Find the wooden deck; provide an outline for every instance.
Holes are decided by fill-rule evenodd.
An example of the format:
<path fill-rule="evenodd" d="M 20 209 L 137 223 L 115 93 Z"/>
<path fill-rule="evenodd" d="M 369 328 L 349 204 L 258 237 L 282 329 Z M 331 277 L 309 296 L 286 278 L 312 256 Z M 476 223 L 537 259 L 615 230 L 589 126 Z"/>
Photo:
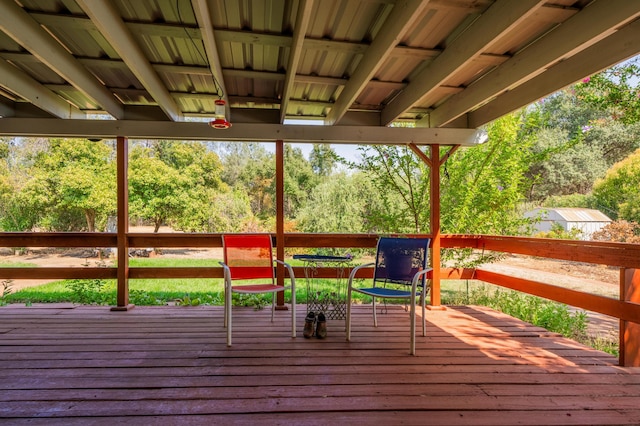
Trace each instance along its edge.
<path fill-rule="evenodd" d="M 417 356 L 408 356 L 408 316 L 398 307 L 381 316 L 379 329 L 372 328 L 369 307 L 356 307 L 352 342 L 344 341 L 344 321 L 328 321 L 329 338 L 322 340 L 301 338 L 305 306 L 299 305 L 299 337 L 291 340 L 287 329 L 290 312 L 277 311 L 275 325 L 268 321 L 268 311 L 236 308 L 234 346 L 226 348 L 221 307 L 139 307 L 127 312 L 111 312 L 108 307 L 0 306 L 0 423 L 85 425 L 100 424 L 312 424 L 336 424 L 531 425 L 640 424 L 640 370 L 617 367 L 617 359 L 486 308 L 469 306 L 428 312 L 428 338 L 418 337 Z"/>

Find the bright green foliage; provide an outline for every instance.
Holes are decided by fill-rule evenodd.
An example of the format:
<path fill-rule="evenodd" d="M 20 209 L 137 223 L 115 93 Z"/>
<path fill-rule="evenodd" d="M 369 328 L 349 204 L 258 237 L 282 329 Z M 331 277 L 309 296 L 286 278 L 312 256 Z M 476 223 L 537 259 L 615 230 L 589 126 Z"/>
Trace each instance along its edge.
<path fill-rule="evenodd" d="M 640 150 L 638 150 L 625 159 L 617 163 L 607 172 L 605 177 L 595 183 L 593 193 L 599 205 L 603 206 L 613 219 L 623 219 L 635 222 L 640 222 Z"/>
<path fill-rule="evenodd" d="M 297 218 L 299 230 L 312 233 L 354 233 L 371 232 L 368 226 L 367 213 L 375 201 L 371 182 L 360 172 L 351 176 L 342 173 L 332 175 L 331 179 L 326 180 L 314 188 L 310 195 L 309 202 L 301 209 Z"/>
<path fill-rule="evenodd" d="M 10 178 L 10 174 L 7 159 L 9 151 L 8 143 L 0 140 L 0 231 L 5 228 L 6 218 L 10 211 L 10 205 L 14 190 Z"/>
<path fill-rule="evenodd" d="M 161 225 L 181 215 L 185 203 L 187 199 L 183 189 L 187 188 L 187 179 L 177 170 L 168 165 L 158 158 L 148 156 L 143 150 L 132 150 L 132 155 L 129 164 L 129 209 L 130 215 L 144 219 L 154 224 L 156 233 Z"/>
<path fill-rule="evenodd" d="M 245 232 L 251 230 L 255 217 L 251 211 L 250 202 L 246 193 L 238 190 L 234 190 L 229 192 L 208 191 L 206 197 L 203 192 L 202 203 L 192 203 L 186 207 L 181 217 L 177 219 L 178 228 L 187 231 L 218 232 Z"/>
<path fill-rule="evenodd" d="M 429 232 L 429 204 L 430 172 L 427 166 L 410 150 L 404 146 L 387 146 L 376 145 L 359 147 L 362 163 L 350 165 L 359 169 L 370 178 L 378 202 L 369 205 L 368 218 L 374 230 L 383 233 L 414 233 Z"/>
<path fill-rule="evenodd" d="M 222 178 L 221 180 L 222 165 L 217 154 L 207 148 L 205 144 L 198 142 L 191 142 L 169 141 L 162 140 L 160 141 L 153 141 L 151 147 L 151 153 L 153 157 L 157 158 L 169 166 L 187 176 L 191 183 L 191 187 L 218 189 L 223 188 Z"/>
<path fill-rule="evenodd" d="M 579 240 L 583 238 L 583 233 L 580 229 L 576 228 L 572 228 L 566 231 L 561 224 L 554 223 L 549 231 L 536 233 L 533 237 L 540 238 L 551 238 L 556 239 L 575 240 Z"/>
<path fill-rule="evenodd" d="M 96 223 L 106 223 L 107 216 L 115 211 L 116 186 L 115 181 L 115 166 L 111 160 L 113 151 L 112 147 L 103 142 L 93 142 L 83 139 L 50 139 L 47 148 L 36 153 L 29 171 L 29 178 L 14 197 L 25 211 L 37 212 L 38 217 L 32 222 L 45 229 L 69 231 L 85 229 L 91 232 L 96 231 Z"/>
<path fill-rule="evenodd" d="M 480 233 L 514 235 L 530 222 L 523 218 L 516 207 L 523 199 L 527 187 L 524 175 L 530 162 L 531 156 L 528 150 L 532 143 L 529 135 L 517 132 L 523 125 L 524 115 L 510 115 L 494 122 L 488 127 L 489 141 L 481 146 L 458 149 L 445 164 L 442 172 L 441 193 L 441 230 L 446 233 Z M 393 233 L 426 233 L 430 232 L 429 217 L 430 170 L 412 151 L 405 147 L 391 146 L 362 147 L 362 164 L 352 166 L 359 167 L 370 178 L 380 203 L 369 203 L 367 215 L 371 225 L 370 232 Z M 441 157 L 448 148 L 442 148 Z"/>
<path fill-rule="evenodd" d="M 316 177 L 310 163 L 304 157 L 302 151 L 298 148 L 293 148 L 290 144 L 286 144 L 284 148 L 284 192 L 285 198 L 284 213 L 286 217 L 294 217 L 298 211 L 307 201 L 309 194 L 318 183 L 317 175 Z M 273 194 L 275 194 L 275 175 L 274 173 L 273 188 Z"/>
<path fill-rule="evenodd" d="M 640 67 L 637 59 L 611 68 L 585 79 L 575 86 L 576 94 L 581 101 L 598 109 L 606 112 L 615 120 L 628 124 L 640 122 L 640 87 L 638 81 L 640 74 Z"/>
<path fill-rule="evenodd" d="M 314 144 L 311 152 L 309 156 L 309 161 L 314 173 L 319 176 L 326 177 L 331 175 L 338 161 L 338 157 L 336 153 L 329 144 Z"/>
<path fill-rule="evenodd" d="M 539 207 L 556 208 L 560 207 L 577 208 L 588 208 L 597 209 L 597 205 L 594 197 L 590 194 L 586 195 L 582 194 L 569 194 L 571 195 L 557 196 L 551 196 L 545 199 L 545 201 Z"/>
<path fill-rule="evenodd" d="M 515 114 L 501 118 L 492 123 L 487 129 L 489 141 L 482 145 L 458 150 L 446 164 L 441 187 L 441 223 L 442 231 L 448 233 L 462 233 L 514 235 L 529 223 L 516 208 L 523 199 L 527 183 L 524 177 L 530 159 L 528 148 L 531 144 L 531 140 L 525 137 L 519 137 L 518 130 L 522 123 L 523 116 Z"/>
<path fill-rule="evenodd" d="M 218 193 L 227 190 L 221 179 L 221 163 L 217 155 L 200 142 L 154 141 L 150 143 L 136 145 L 130 152 L 129 193 L 130 215 L 153 223 L 156 232 L 162 224 L 170 224 L 177 229 L 189 231 L 212 231 L 211 222 L 216 220 L 212 206 Z"/>
<path fill-rule="evenodd" d="M 585 194 L 589 192 L 594 181 L 605 173 L 607 167 L 601 149 L 597 146 L 589 146 L 582 140 L 569 140 L 569 136 L 565 131 L 558 129 L 542 129 L 536 135 L 535 145 L 531 148 L 533 155 L 544 158 L 544 161 L 538 161 L 532 164 L 526 174 L 531 184 L 528 196 L 530 200 L 543 200 L 550 195 L 567 195 L 576 193 Z"/>

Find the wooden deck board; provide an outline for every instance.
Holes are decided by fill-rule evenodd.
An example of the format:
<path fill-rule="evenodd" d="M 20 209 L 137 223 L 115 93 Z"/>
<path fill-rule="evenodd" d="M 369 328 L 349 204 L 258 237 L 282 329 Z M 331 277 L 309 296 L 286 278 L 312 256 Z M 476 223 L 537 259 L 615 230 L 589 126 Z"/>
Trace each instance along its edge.
<path fill-rule="evenodd" d="M 298 339 L 289 337 L 290 311 L 279 311 L 273 324 L 268 320 L 269 312 L 242 308 L 234 310 L 234 347 L 226 348 L 221 307 L 138 307 L 128 312 L 112 312 L 106 307 L 25 307 L 9 306 L 0 308 L 0 422 L 15 424 L 253 424 L 260 422 L 271 424 L 391 424 L 492 425 L 531 424 L 640 424 L 640 369 L 618 367 L 616 358 L 486 308 L 472 306 L 427 312 L 427 337 L 417 337 L 417 357 L 408 356 L 408 317 L 400 306 L 379 317 L 379 328 L 372 327 L 370 307 L 355 306 L 351 343 L 344 340 L 344 321 L 328 321 L 329 337 L 325 340 L 301 338 L 305 306 L 298 306 Z"/>

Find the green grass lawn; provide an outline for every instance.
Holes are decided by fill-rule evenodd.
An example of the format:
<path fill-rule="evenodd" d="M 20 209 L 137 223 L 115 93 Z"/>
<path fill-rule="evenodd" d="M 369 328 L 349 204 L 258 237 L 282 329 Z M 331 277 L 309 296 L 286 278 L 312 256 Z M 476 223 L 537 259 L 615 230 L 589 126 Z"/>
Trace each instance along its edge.
<path fill-rule="evenodd" d="M 219 278 L 210 279 L 129 279 L 130 302 L 139 305 L 162 305 L 172 302 L 187 304 L 200 304 L 223 305 L 223 280 Z M 27 288 L 5 296 L 2 300 L 5 303 L 47 303 L 62 302 L 112 304 L 116 304 L 116 280 L 62 280 L 34 287 Z M 130 258 L 130 267 L 214 267 L 219 265 L 219 259 L 168 258 L 157 257 L 153 258 Z M 271 300 L 270 295 L 265 296 L 239 297 L 236 303 L 247 305 L 263 306 Z M 298 303 L 304 303 L 307 299 L 307 283 L 305 277 L 296 277 L 296 295 Z M 335 291 L 335 280 L 324 279 L 316 281 L 314 289 L 322 291 Z M 291 266 L 302 266 L 302 261 L 290 260 Z M 363 295 L 355 295 L 356 300 L 366 301 Z M 14 267 L 19 264 L 9 263 L 2 265 Z M 286 299 L 289 303 L 290 292 L 286 291 Z M 33 267 L 37 265 L 23 264 L 23 267 Z M 287 279 L 284 285 L 288 285 Z"/>
<path fill-rule="evenodd" d="M 130 299 L 132 303 L 139 305 L 163 305 L 169 303 L 223 305 L 223 280 L 218 278 L 210 279 L 133 279 L 129 281 Z M 111 305 L 116 305 L 116 280 L 62 280 L 20 290 L 5 296 L 1 299 L 4 303 L 54 303 L 59 302 L 92 303 Z M 153 258 L 130 258 L 130 267 L 218 267 L 219 259 L 203 259 L 155 257 Z M 466 281 L 442 281 L 442 303 L 450 303 L 454 299 L 459 301 L 466 294 Z M 297 277 L 296 295 L 298 303 L 305 303 L 307 299 L 307 280 L 303 277 Z M 264 296 L 239 298 L 235 303 L 261 306 L 270 302 L 270 295 Z M 314 291 L 335 291 L 336 281 L 331 279 L 316 279 L 314 283 Z M 35 264 L 25 263 L 1 262 L 0 266 L 9 267 L 37 267 Z M 362 303 L 369 303 L 371 299 L 358 293 L 354 293 L 354 301 Z M 287 259 L 292 266 L 304 266 L 300 260 Z M 289 303 L 289 291 L 285 295 Z"/>
<path fill-rule="evenodd" d="M 22 268 L 37 267 L 37 265 L 33 263 L 23 262 L 9 262 L 1 260 L 0 261 L 0 267 L 5 267 Z"/>

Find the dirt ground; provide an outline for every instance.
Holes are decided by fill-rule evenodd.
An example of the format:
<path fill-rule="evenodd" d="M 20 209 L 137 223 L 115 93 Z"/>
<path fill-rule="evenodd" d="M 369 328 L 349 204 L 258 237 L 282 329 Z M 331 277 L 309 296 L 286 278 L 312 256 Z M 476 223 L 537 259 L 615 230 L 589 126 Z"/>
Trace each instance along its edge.
<path fill-rule="evenodd" d="M 497 264 L 501 265 L 505 265 L 522 268 L 530 269 L 557 274 L 568 275 L 572 277 L 598 281 L 606 283 L 614 283 L 617 287 L 619 279 L 619 269 L 614 267 L 609 267 L 605 265 L 600 265 L 558 260 L 514 255 L 510 255 Z"/>

